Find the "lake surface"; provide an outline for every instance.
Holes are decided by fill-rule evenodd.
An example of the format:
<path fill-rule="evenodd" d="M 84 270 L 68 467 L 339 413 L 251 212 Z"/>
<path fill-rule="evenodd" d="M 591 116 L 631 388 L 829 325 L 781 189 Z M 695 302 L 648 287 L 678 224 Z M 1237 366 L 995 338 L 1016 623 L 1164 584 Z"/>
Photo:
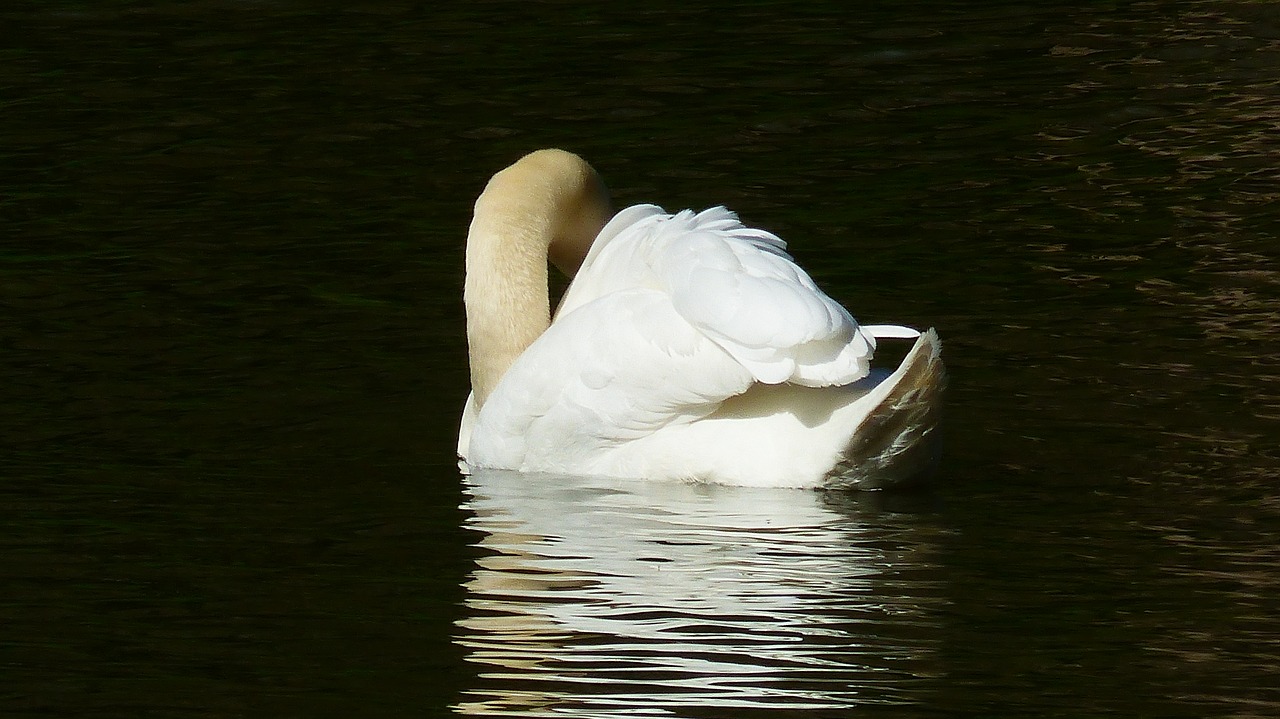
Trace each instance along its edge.
<path fill-rule="evenodd" d="M 1280 714 L 1280 377 L 1280 6 L 1264 2 L 1088 3 L 1079 8 L 1015 3 L 789 3 L 598 5 L 557 2 L 475 2 L 448 9 L 392 0 L 337 6 L 296 1 L 58 2 L 1 8 L 0 89 L 0 714 L 73 717 L 370 716 L 1273 716 Z M 672 209 L 723 204 L 788 240 L 797 259 L 861 320 L 938 327 L 950 371 L 944 460 L 932 488 L 909 494 L 834 495 L 487 474 L 464 480 L 453 462 L 456 421 L 467 391 L 460 255 L 472 200 L 490 173 L 542 145 L 572 148 L 597 165 L 619 205 L 652 201 Z"/>

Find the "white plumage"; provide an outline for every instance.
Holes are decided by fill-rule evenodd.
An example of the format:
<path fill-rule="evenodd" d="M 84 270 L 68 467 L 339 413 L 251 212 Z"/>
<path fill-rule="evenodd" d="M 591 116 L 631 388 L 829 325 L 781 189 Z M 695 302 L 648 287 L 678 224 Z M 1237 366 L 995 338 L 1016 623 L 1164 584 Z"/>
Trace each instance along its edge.
<path fill-rule="evenodd" d="M 785 243 L 769 232 L 746 227 L 726 208 L 670 214 L 651 204 L 622 209 L 590 240 L 592 222 L 566 221 L 566 211 L 598 217 L 602 190 L 591 168 L 572 154 L 544 149 L 496 175 L 478 202 L 468 246 L 468 317 L 474 386 L 488 391 L 469 399 L 460 431 L 459 454 L 466 466 L 546 472 L 704 481 L 761 486 L 880 486 L 919 473 L 934 458 L 938 397 L 943 379 L 937 335 L 896 327 L 860 327 L 843 307 L 822 292 L 785 251 Z M 545 257 L 569 254 L 570 269 L 589 246 L 550 326 L 516 333 L 536 337 L 522 346 L 504 347 L 503 315 L 521 311 L 521 295 L 538 291 L 539 277 L 524 283 L 530 256 L 542 263 L 541 302 L 546 303 Z M 873 375 L 870 364 L 877 337 L 919 337 L 896 373 Z M 514 358 L 496 377 L 486 375 L 476 353 Z M 540 245 L 535 251 L 512 248 L 520 243 Z"/>

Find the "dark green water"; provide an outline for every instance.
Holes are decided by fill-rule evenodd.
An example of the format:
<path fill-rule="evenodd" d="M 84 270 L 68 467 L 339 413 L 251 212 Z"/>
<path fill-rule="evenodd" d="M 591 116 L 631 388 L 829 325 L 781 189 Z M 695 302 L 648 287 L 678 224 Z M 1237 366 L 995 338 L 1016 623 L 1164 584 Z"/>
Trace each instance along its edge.
<path fill-rule="evenodd" d="M 15 717 L 428 716 L 459 712 L 529 716 L 1273 716 L 1280 712 L 1280 101 L 1280 6 L 1268 2 L 1022 3 L 724 4 L 471 3 L 444 10 L 395 0 L 360 4 L 211 0 L 200 2 L 53 2 L 0 8 L 0 303 L 0 713 Z M 572 148 L 596 164 L 621 204 L 651 200 L 672 209 L 723 203 L 788 240 L 799 261 L 861 320 L 937 326 L 951 372 L 947 452 L 935 490 L 916 497 L 870 497 L 562 484 L 541 492 L 499 476 L 464 485 L 452 461 L 457 417 L 467 390 L 459 266 L 470 203 L 491 171 L 541 145 Z"/>

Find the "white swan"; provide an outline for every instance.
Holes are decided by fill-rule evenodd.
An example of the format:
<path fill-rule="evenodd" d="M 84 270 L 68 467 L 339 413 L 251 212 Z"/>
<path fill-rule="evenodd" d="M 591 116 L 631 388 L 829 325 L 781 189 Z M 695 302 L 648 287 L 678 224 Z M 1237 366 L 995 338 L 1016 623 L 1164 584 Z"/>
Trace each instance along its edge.
<path fill-rule="evenodd" d="M 595 171 L 577 155 L 559 150 L 539 150 L 494 175 L 477 201 L 467 240 L 465 293 L 472 390 L 462 416 L 458 450 L 461 467 L 624 477 L 690 480 L 742 485 L 826 488 L 884 486 L 918 474 L 935 460 L 939 398 L 944 377 L 937 334 L 893 326 L 859 326 L 844 308 L 822 292 L 785 252 L 785 243 L 770 233 L 745 227 L 724 207 L 672 215 L 653 205 L 630 206 L 611 218 L 606 191 Z M 894 373 L 872 372 L 870 362 L 877 338 L 917 338 Z M 573 278 L 552 321 L 548 294 L 547 259 Z"/>

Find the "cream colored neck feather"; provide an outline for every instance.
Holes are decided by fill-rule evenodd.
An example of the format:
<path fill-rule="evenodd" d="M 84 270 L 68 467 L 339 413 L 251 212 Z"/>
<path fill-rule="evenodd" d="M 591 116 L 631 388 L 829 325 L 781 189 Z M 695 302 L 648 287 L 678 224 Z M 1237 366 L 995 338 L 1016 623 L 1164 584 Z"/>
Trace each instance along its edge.
<path fill-rule="evenodd" d="M 465 295 L 472 389 L 477 411 L 513 362 L 550 324 L 547 263 L 549 258 L 563 273 L 574 275 L 610 214 L 607 191 L 593 168 L 575 154 L 549 148 L 533 152 L 493 176 L 477 200 L 467 240 Z"/>

